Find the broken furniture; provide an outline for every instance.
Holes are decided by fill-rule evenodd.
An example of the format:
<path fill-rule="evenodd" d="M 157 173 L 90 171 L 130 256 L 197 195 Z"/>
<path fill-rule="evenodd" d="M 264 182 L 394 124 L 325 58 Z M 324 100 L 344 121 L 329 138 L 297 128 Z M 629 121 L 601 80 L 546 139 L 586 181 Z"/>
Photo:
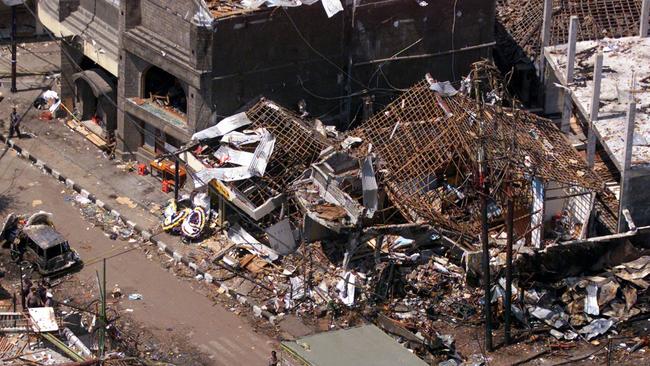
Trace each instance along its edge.
<path fill-rule="evenodd" d="M 172 181 L 172 190 L 175 174 L 175 163 L 168 159 L 157 160 L 159 159 L 150 161 L 150 167 L 151 175 L 160 179 L 164 182 L 167 181 Z M 179 188 L 183 186 L 186 180 L 187 175 L 187 171 L 183 166 L 179 166 L 179 182 L 180 186 Z"/>

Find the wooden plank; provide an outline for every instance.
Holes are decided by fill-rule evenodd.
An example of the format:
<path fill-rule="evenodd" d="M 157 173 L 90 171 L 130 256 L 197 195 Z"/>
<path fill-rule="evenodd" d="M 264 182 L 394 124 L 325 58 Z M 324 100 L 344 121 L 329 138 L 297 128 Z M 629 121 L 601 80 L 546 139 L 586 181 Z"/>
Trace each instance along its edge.
<path fill-rule="evenodd" d="M 66 123 L 67 126 L 84 137 L 99 148 L 103 150 L 107 149 L 108 147 L 105 141 L 87 129 L 86 127 L 79 123 L 77 123 L 73 120 L 67 120 Z"/>

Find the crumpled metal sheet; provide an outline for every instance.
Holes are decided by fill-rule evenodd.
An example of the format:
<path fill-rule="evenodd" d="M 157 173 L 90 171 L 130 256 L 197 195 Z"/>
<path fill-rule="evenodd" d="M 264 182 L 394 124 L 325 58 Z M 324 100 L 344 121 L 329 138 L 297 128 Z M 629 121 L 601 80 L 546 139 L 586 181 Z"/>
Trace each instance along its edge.
<path fill-rule="evenodd" d="M 238 245 L 238 247 L 245 249 L 252 253 L 257 255 L 270 262 L 276 261 L 279 257 L 277 252 L 256 240 L 251 234 L 238 225 L 235 225 L 228 229 L 227 235 L 229 240 Z"/>
<path fill-rule="evenodd" d="M 607 333 L 609 329 L 614 325 L 614 321 L 610 319 L 599 318 L 594 320 L 588 325 L 580 329 L 579 333 L 584 335 L 589 340 L 603 334 Z"/>
<path fill-rule="evenodd" d="M 225 182 L 237 181 L 251 178 L 255 176 L 260 177 L 264 175 L 267 165 L 273 151 L 275 143 L 275 139 L 268 131 L 264 130 L 262 134 L 260 142 L 257 147 L 250 160 L 248 160 L 249 155 L 243 152 L 237 155 L 236 159 L 242 162 L 249 162 L 246 166 L 220 168 L 208 168 L 195 173 L 196 182 L 195 183 L 196 187 L 199 188 L 205 185 L 214 179 Z M 217 153 L 225 151 L 220 149 Z"/>
<path fill-rule="evenodd" d="M 192 135 L 192 140 L 201 140 L 215 138 L 226 134 L 237 129 L 252 123 L 248 118 L 245 112 L 242 112 L 226 118 L 220 121 L 220 122 L 213 126 L 198 132 Z"/>
<path fill-rule="evenodd" d="M 248 132 L 243 132 L 233 131 L 226 134 L 222 137 L 221 142 L 237 147 L 255 143 L 261 140 L 262 133 L 261 129 Z"/>
<path fill-rule="evenodd" d="M 445 97 L 452 97 L 459 93 L 458 92 L 454 87 L 453 87 L 449 81 L 444 81 L 446 82 L 436 82 L 432 84 L 430 84 L 430 89 L 435 92 L 436 92 Z"/>
<path fill-rule="evenodd" d="M 249 166 L 252 162 L 255 154 L 248 152 L 234 149 L 227 146 L 220 146 L 218 150 L 212 155 L 220 161 L 235 164 L 241 166 Z"/>

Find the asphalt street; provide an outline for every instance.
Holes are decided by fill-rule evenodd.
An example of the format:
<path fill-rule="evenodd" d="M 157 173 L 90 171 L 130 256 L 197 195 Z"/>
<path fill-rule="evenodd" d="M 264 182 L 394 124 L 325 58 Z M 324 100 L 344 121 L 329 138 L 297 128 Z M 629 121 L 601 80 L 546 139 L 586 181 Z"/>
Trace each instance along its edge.
<path fill-rule="evenodd" d="M 138 301 L 129 301 L 128 306 L 134 319 L 154 333 L 168 337 L 171 330 L 205 353 L 213 365 L 264 365 L 273 345 L 271 339 L 255 332 L 246 321 L 192 288 L 188 282 L 180 279 L 164 269 L 158 262 L 148 259 L 142 250 L 134 250 L 110 258 L 107 262 L 107 281 L 109 288 L 117 283 L 124 293 L 141 293 L 144 299 Z M 65 187 L 24 160 L 17 157 L 15 152 L 2 146 L 0 150 L 0 220 L 4 219 L 9 212 L 31 213 L 41 210 L 53 213 L 56 227 L 80 254 L 82 259 L 99 258 L 119 251 L 129 243 L 111 240 L 98 228 L 94 227 L 83 219 L 78 208 L 66 201 L 65 197 L 70 194 Z M 101 261 L 83 267 L 77 278 L 91 280 L 101 265 Z"/>

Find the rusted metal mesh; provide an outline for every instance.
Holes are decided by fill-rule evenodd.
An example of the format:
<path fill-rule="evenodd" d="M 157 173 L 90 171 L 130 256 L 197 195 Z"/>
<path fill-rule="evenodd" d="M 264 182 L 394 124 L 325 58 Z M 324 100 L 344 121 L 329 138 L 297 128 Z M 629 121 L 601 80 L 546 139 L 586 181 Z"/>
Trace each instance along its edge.
<path fill-rule="evenodd" d="M 281 185 L 286 186 L 293 181 L 318 158 L 322 150 L 330 145 L 318 134 L 315 129 L 308 126 L 294 113 L 268 100 L 262 100 L 245 113 L 252 122 L 251 128 L 265 128 L 276 138 L 274 152 L 269 161 L 266 175 Z"/>
<path fill-rule="evenodd" d="M 639 20 L 641 8 L 641 0 L 553 0 L 553 19 L 551 29 L 550 45 L 564 44 L 568 41 L 569 21 L 572 15 L 578 16 L 579 20 L 578 41 L 600 39 L 606 37 L 614 38 L 637 35 L 639 28 Z M 497 0 L 497 19 L 504 27 L 513 39 L 525 52 L 529 57 L 534 58 L 540 54 L 543 17 L 543 6 L 544 0 Z"/>
<path fill-rule="evenodd" d="M 569 186 L 578 186 L 591 190 L 600 190 L 604 184 L 586 166 L 584 162 L 552 122 L 523 111 L 514 111 L 480 104 L 460 94 L 453 97 L 444 98 L 431 91 L 427 82 L 423 81 L 407 91 L 380 113 L 352 133 L 364 139 L 363 152 L 370 145 L 379 158 L 389 196 L 405 217 L 414 222 L 425 221 L 475 239 L 479 226 L 479 210 L 477 168 L 478 151 L 483 147 L 487 157 L 488 171 L 487 179 L 491 188 L 489 200 L 496 212 L 501 207 L 508 187 L 510 194 L 518 198 L 520 204 L 530 202 L 530 178 L 535 177 L 547 182 L 555 182 Z"/>
<path fill-rule="evenodd" d="M 239 181 L 231 183 L 237 190 L 244 194 L 252 204 L 261 205 L 269 199 L 281 193 L 315 161 L 323 149 L 328 146 L 323 139 L 314 134 L 314 130 L 307 127 L 296 115 L 272 102 L 262 99 L 245 113 L 252 122 L 250 129 L 266 128 L 275 138 L 274 150 L 269 159 L 264 176 Z"/>

